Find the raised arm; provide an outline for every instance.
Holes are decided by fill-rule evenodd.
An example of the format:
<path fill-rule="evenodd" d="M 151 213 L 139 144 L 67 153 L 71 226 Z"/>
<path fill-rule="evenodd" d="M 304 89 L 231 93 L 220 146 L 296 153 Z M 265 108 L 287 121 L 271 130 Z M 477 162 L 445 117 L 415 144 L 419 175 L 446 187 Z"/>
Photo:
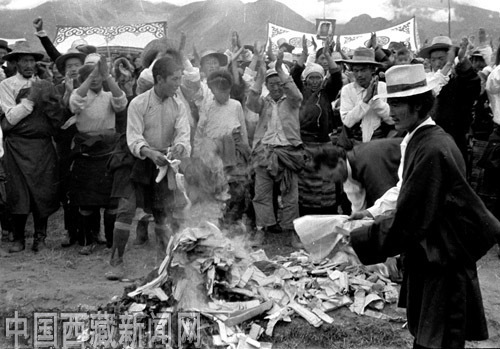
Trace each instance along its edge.
<path fill-rule="evenodd" d="M 47 54 L 51 60 L 55 62 L 55 61 L 61 54 L 54 45 L 43 29 L 43 20 L 40 16 L 33 21 L 33 28 L 34 26 L 36 32 L 35 34 L 39 39 Z"/>

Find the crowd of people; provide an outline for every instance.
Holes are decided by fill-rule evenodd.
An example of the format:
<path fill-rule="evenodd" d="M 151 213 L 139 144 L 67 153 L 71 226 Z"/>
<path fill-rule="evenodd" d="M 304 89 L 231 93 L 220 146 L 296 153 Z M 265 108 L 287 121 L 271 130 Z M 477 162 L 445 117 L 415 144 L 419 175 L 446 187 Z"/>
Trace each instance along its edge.
<path fill-rule="evenodd" d="M 160 39 L 138 57 L 127 55 L 106 58 L 84 40 L 75 41 L 69 51 L 61 55 L 43 30 L 43 19 L 37 18 L 32 24 L 46 52 L 35 52 L 23 41 L 11 47 L 0 40 L 0 83 L 2 180 L 0 189 L 2 241 L 10 253 L 19 253 L 26 248 L 25 228 L 29 213 L 33 214 L 34 236 L 31 249 L 36 252 L 46 248 L 47 219 L 62 206 L 67 237 L 61 247 L 80 244 L 79 254 L 90 255 L 101 242 L 109 248 L 111 269 L 105 276 L 112 281 L 124 277 L 124 253 L 137 211 L 144 212 L 137 226 L 136 245 L 147 241 L 148 218 L 152 215 L 160 259 L 170 239 L 183 225 L 192 201 L 210 199 L 225 203 L 221 224 L 228 227 L 242 220 L 249 228 L 253 245 L 260 246 L 268 234 L 281 234 L 296 248 L 302 247 L 292 221 L 302 215 L 346 213 L 351 219 L 374 218 L 376 224 L 352 233 L 351 242 L 361 261 L 369 265 L 401 253 L 404 273 L 401 303 L 408 308 L 409 329 L 415 337 L 415 347 L 462 347 L 465 340 L 486 338 L 487 333 L 475 263 L 498 240 L 499 224 L 500 54 L 480 40 L 478 45 L 465 37 L 456 47 L 448 37 L 439 36 L 418 52 L 413 52 L 403 43 L 392 42 L 386 50 L 379 45 L 375 35 L 349 57 L 330 36 L 318 47 L 314 39 L 312 52 L 304 36 L 300 55 L 292 54 L 296 48 L 282 39 L 273 51 L 273 44 L 242 45 L 237 33 L 232 33 L 231 46 L 224 52 L 207 50 L 189 55 L 185 52 L 186 36 L 180 33 L 180 40 Z M 471 187 L 471 137 L 489 142 L 479 164 L 497 199 L 488 209 Z M 101 208 L 103 212 L 104 241 L 100 241 Z"/>

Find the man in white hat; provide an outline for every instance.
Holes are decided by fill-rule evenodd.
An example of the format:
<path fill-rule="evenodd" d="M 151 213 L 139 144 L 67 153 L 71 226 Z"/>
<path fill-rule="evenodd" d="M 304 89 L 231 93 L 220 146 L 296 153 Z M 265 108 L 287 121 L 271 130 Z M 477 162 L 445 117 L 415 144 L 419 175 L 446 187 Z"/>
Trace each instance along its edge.
<path fill-rule="evenodd" d="M 393 122 L 389 115 L 389 107 L 384 98 L 373 99 L 378 94 L 382 94 L 386 92 L 385 82 L 379 82 L 375 74 L 376 68 L 382 64 L 375 61 L 375 53 L 373 49 L 360 47 L 354 51 L 353 59 L 347 60 L 342 60 L 342 62 L 349 64 L 356 80 L 342 88 L 340 100 L 340 112 L 342 121 L 350 138 L 358 142 L 367 142 L 373 139 L 381 138 L 385 138 L 392 127 Z"/>
<path fill-rule="evenodd" d="M 420 57 L 430 59 L 432 69 L 434 73 L 433 79 L 437 79 L 440 83 L 434 91 L 438 93 L 432 113 L 433 117 L 437 124 L 452 136 L 465 159 L 467 164 L 469 164 L 469 157 L 467 153 L 467 140 L 466 135 L 469 131 L 472 120 L 472 110 L 474 103 L 479 96 L 481 87 L 480 79 L 474 70 L 470 61 L 465 54 L 467 49 L 468 41 L 465 37 L 460 44 L 460 48 L 453 46 L 451 39 L 445 36 L 438 36 L 433 39 L 431 45 L 422 49 L 419 53 Z"/>
<path fill-rule="evenodd" d="M 500 237 L 500 223 L 488 210 L 466 181 L 464 161 L 454 141 L 428 116 L 435 100 L 431 91 L 435 85 L 427 83 L 423 65 L 396 65 L 386 72 L 387 93 L 379 97 L 388 99 L 396 129 L 408 132 L 401 144 L 401 163 L 398 171 L 399 181 L 397 185 L 400 190 L 394 202 L 395 214 L 376 220 L 372 226 L 355 230 L 350 235 L 352 245 L 363 264 L 381 263 L 388 257 L 404 253 L 404 273 L 399 305 L 407 308 L 408 328 L 415 339 L 413 348 L 464 348 L 466 340 L 485 340 L 488 334 L 477 274 L 476 263 Z"/>
<path fill-rule="evenodd" d="M 26 42 L 20 42 L 14 47 L 13 51 L 4 56 L 5 60 L 14 63 L 17 69 L 17 74 L 5 80 L 0 83 L 0 106 L 4 113 L 1 123 L 5 138 L 5 168 L 7 176 L 6 186 L 9 209 L 12 215 L 15 242 L 8 252 L 19 252 L 25 249 L 25 226 L 29 212 L 33 212 L 34 222 L 34 238 L 32 250 L 37 252 L 45 247 L 48 217 L 59 208 L 58 191 L 58 164 L 56 152 L 53 143 L 53 137 L 62 123 L 62 110 L 53 85 L 48 80 L 41 80 L 35 75 L 36 69 L 36 61 L 41 60 L 44 55 L 32 51 Z"/>

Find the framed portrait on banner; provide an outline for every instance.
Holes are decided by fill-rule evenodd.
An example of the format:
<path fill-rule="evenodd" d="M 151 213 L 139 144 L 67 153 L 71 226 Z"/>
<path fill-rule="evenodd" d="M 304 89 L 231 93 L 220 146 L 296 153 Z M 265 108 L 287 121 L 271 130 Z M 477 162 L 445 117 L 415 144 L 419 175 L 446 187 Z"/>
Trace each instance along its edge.
<path fill-rule="evenodd" d="M 316 19 L 317 38 L 320 39 L 324 40 L 325 39 L 329 36 L 333 36 L 335 32 L 335 28 L 336 20 L 334 19 Z"/>

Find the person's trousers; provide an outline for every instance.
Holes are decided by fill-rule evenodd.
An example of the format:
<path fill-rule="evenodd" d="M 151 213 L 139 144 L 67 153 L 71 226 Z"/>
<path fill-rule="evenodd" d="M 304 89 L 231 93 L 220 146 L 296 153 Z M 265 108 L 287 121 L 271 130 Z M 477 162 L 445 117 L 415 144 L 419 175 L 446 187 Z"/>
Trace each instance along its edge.
<path fill-rule="evenodd" d="M 136 200 L 135 193 L 128 198 L 120 198 L 119 200 L 116 218 L 114 226 L 111 259 L 115 259 L 115 252 L 119 260 L 123 259 L 126 245 L 128 241 L 132 224 L 136 209 Z M 155 223 L 155 231 L 157 247 L 157 256 L 159 264 L 165 256 L 169 240 L 173 233 L 177 232 L 182 222 L 181 218 L 175 218 L 173 214 L 165 210 L 152 210 Z"/>
<path fill-rule="evenodd" d="M 24 244 L 25 238 L 25 229 L 28 216 L 27 214 L 12 214 L 12 224 L 14 236 L 14 240 L 20 242 Z M 41 217 L 37 214 L 33 212 L 34 232 L 34 239 L 42 240 L 46 238 L 47 233 L 47 229 L 48 217 Z"/>
<path fill-rule="evenodd" d="M 253 202 L 256 218 L 256 223 L 257 227 L 268 227 L 276 224 L 276 218 L 274 214 L 273 193 L 274 184 L 280 182 L 269 174 L 266 168 L 262 167 L 255 168 L 255 194 Z M 287 191 L 282 191 L 281 195 L 283 207 L 280 225 L 282 229 L 293 229 L 293 220 L 299 217 L 298 196 L 298 174 L 292 173 L 290 182 L 290 186 Z"/>

